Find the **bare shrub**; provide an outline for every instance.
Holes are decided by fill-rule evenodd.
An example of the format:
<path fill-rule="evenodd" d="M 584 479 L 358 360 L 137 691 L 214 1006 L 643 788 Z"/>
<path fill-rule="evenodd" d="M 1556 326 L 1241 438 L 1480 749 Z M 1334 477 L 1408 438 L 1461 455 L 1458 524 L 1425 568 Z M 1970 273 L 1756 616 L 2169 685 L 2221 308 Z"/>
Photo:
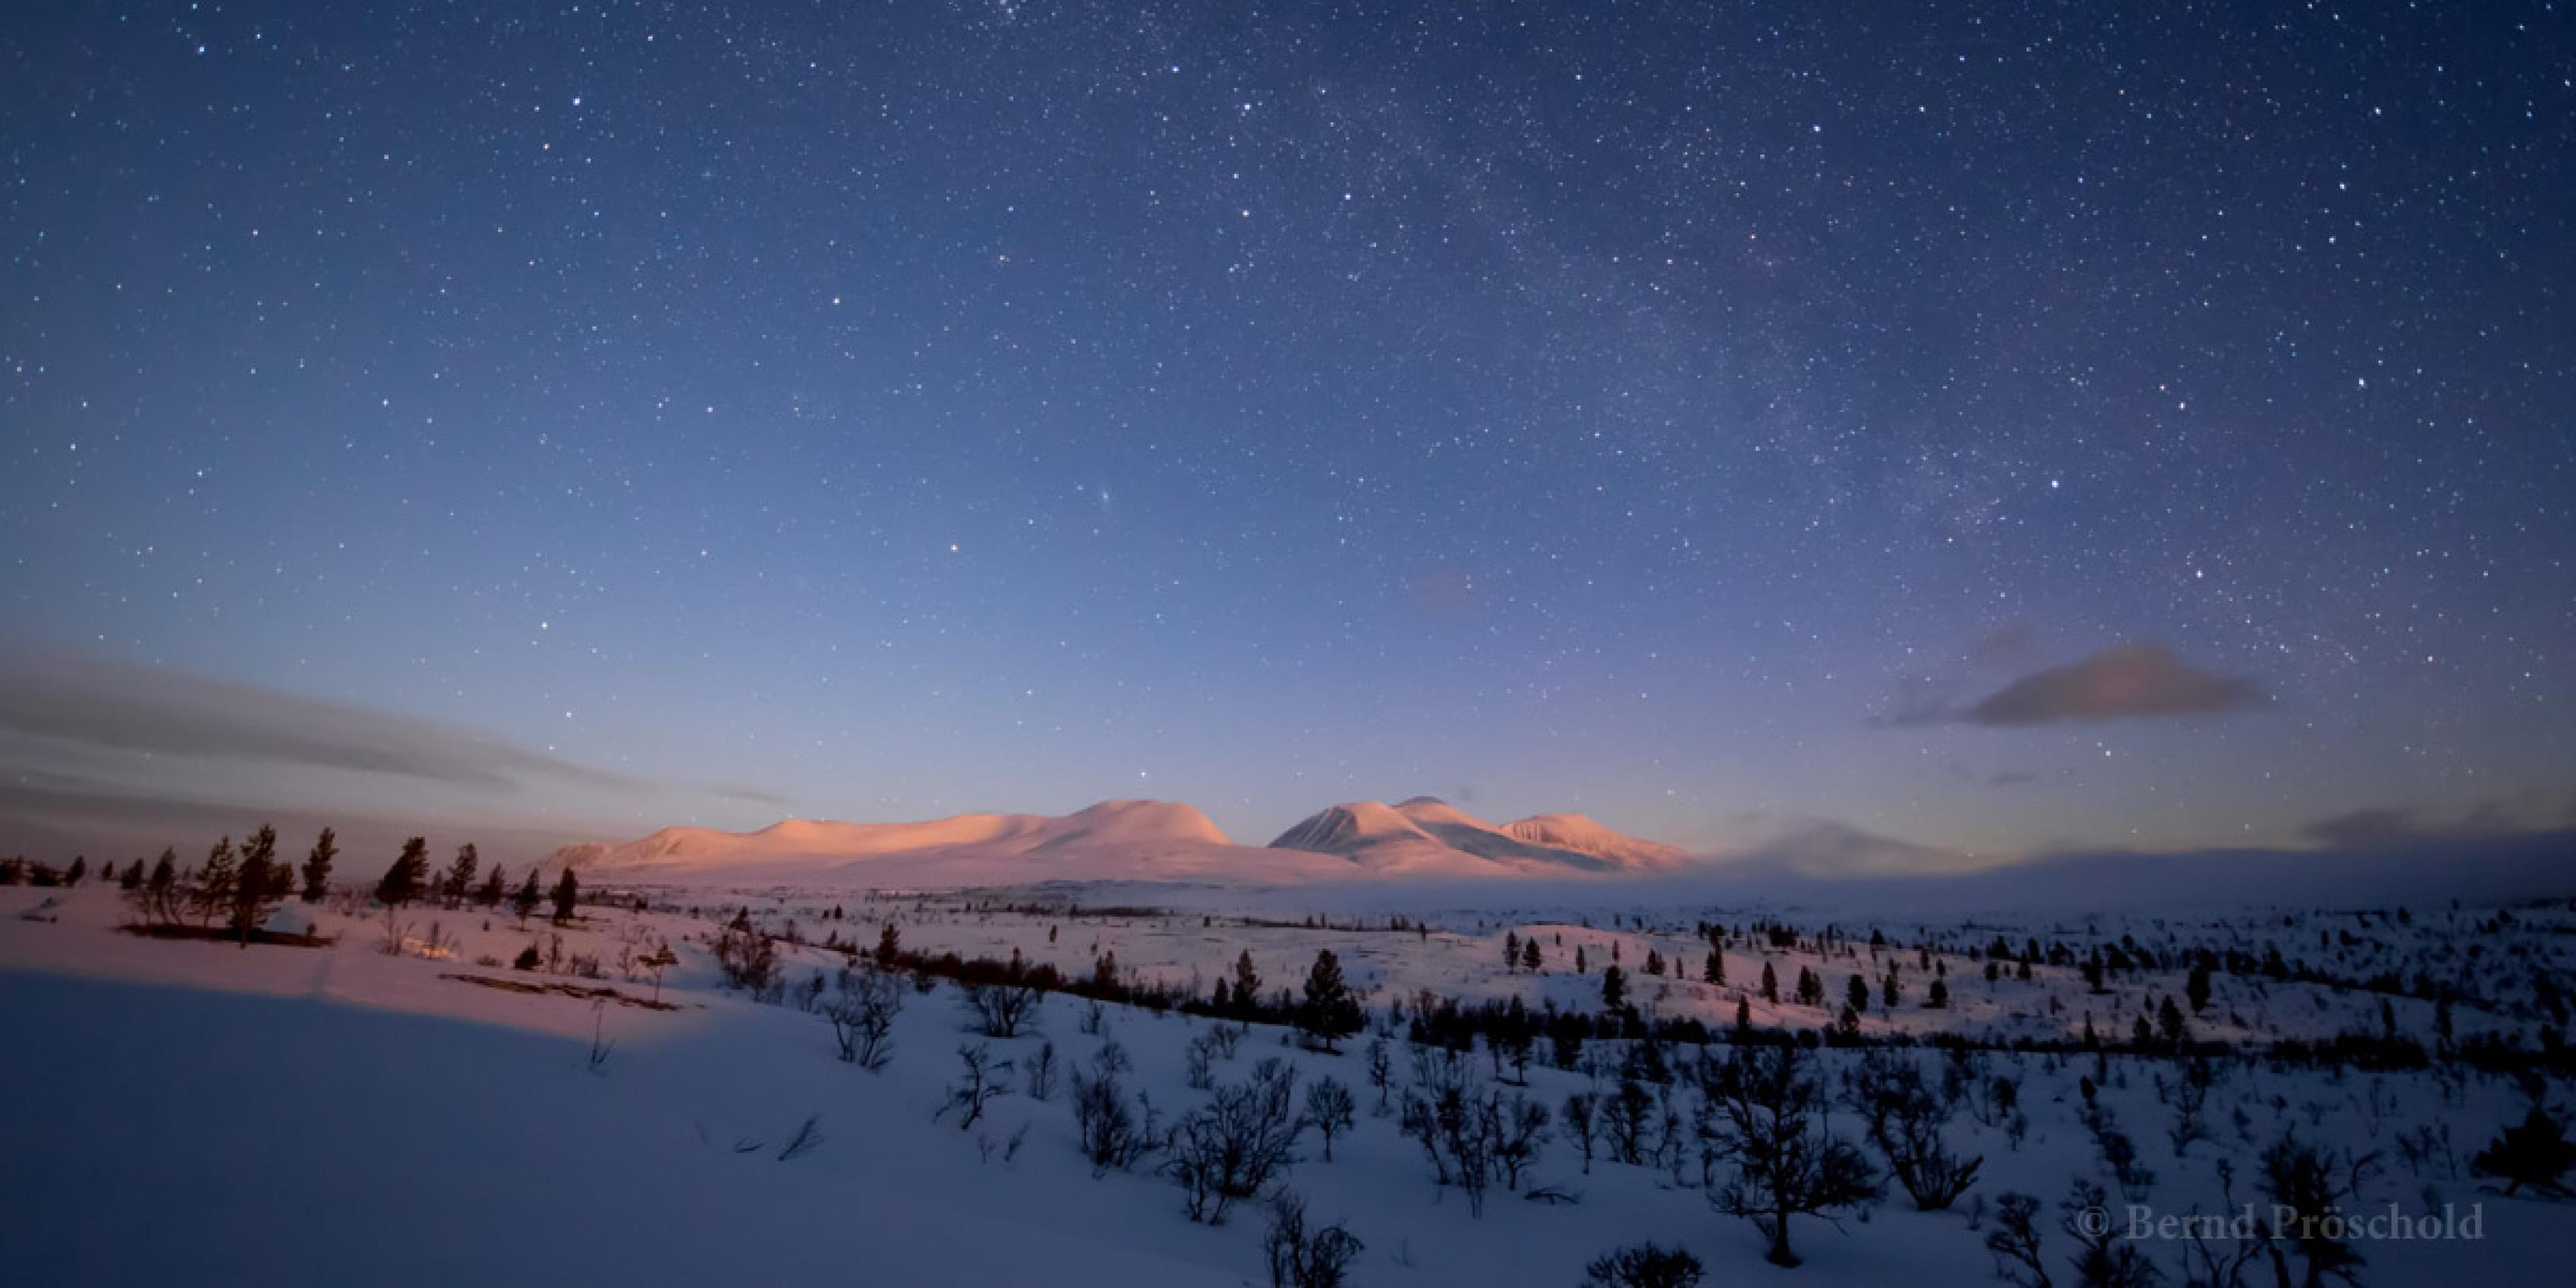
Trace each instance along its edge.
<path fill-rule="evenodd" d="M 1874 1049 L 1851 1071 L 1850 1098 L 1867 1125 L 1867 1135 L 1887 1157 L 1890 1170 L 1920 1211 L 1945 1210 L 1973 1184 L 1981 1167 L 1982 1157 L 1962 1157 L 1948 1150 L 1943 1134 L 1956 1103 L 1952 1093 L 1965 1087 L 1965 1081 L 1952 1081 L 1937 1089 L 1928 1084 L 1917 1064 L 1905 1053 Z"/>
<path fill-rule="evenodd" d="M 1332 1161 L 1332 1146 L 1336 1135 L 1349 1130 L 1355 1125 L 1356 1104 L 1352 1092 L 1346 1084 L 1327 1075 L 1311 1085 L 1306 1096 L 1304 1110 L 1306 1119 L 1323 1137 L 1323 1161 Z"/>
<path fill-rule="evenodd" d="M 1596 1258 L 1587 1265 L 1583 1288 L 1695 1288 L 1701 1281 L 1703 1272 L 1700 1260 L 1684 1249 L 1665 1250 L 1652 1243 L 1645 1243 L 1615 1250 Z"/>
<path fill-rule="evenodd" d="M 1043 1044 L 1024 1070 L 1026 1091 L 1031 1099 L 1043 1102 L 1050 1099 L 1055 1089 L 1060 1067 L 1054 1044 L 1050 1041 Z"/>
<path fill-rule="evenodd" d="M 1300 1197 L 1283 1189 L 1271 1200 L 1271 1219 L 1263 1241 L 1272 1288 L 1340 1288 L 1346 1282 L 1348 1267 L 1364 1247 L 1360 1241 L 1337 1223 L 1308 1232 L 1304 1202 Z"/>
<path fill-rule="evenodd" d="M 1293 1162 L 1295 1141 L 1303 1125 L 1295 1108 L 1296 1069 L 1275 1058 L 1261 1061 L 1243 1083 L 1216 1087 L 1207 1102 L 1183 1117 L 1176 1125 L 1165 1170 L 1184 1187 L 1190 1219 L 1212 1225 L 1222 1224 L 1232 1203 L 1256 1197 L 1271 1179 Z"/>
<path fill-rule="evenodd" d="M 1028 984 L 1004 982 L 967 985 L 963 992 L 963 1003 L 973 1022 L 975 1030 L 984 1036 L 999 1039 L 1015 1038 L 1036 1019 L 1044 994 Z"/>
<path fill-rule="evenodd" d="M 1767 1259 L 1786 1268 L 1799 1264 L 1790 1242 L 1790 1222 L 1794 1216 L 1827 1214 L 1875 1197 L 1879 1186 L 1870 1166 L 1857 1147 L 1832 1134 L 1824 1122 L 1825 1094 L 1806 1070 L 1806 1057 L 1796 1046 L 1737 1047 L 1703 1076 L 1724 1154 L 1734 1163 L 1734 1175 L 1723 1185 L 1710 1191 L 1710 1202 L 1718 1211 L 1750 1220 L 1769 1242 Z"/>
<path fill-rule="evenodd" d="M 1132 1108 L 1114 1069 L 1100 1065 L 1088 1073 L 1076 1068 L 1069 1079 L 1080 1147 L 1098 1176 L 1110 1170 L 1127 1170 L 1161 1148 L 1151 1102 L 1140 1092 Z"/>
<path fill-rule="evenodd" d="M 954 1110 L 960 1114 L 960 1130 L 970 1129 L 981 1117 L 989 1100 L 1007 1094 L 1006 1080 L 1011 1068 L 1010 1060 L 994 1058 L 989 1046 L 983 1043 L 967 1043 L 957 1048 L 962 1067 L 958 1080 L 952 1084 L 947 1102 L 933 1115 L 935 1120 Z"/>
<path fill-rule="evenodd" d="M 843 991 L 822 1007 L 822 1013 L 833 1029 L 841 1059 L 874 1072 L 889 1063 L 894 1049 L 891 1036 L 895 1019 L 903 1008 L 903 993 L 899 982 L 890 974 L 869 969 L 846 979 Z"/>

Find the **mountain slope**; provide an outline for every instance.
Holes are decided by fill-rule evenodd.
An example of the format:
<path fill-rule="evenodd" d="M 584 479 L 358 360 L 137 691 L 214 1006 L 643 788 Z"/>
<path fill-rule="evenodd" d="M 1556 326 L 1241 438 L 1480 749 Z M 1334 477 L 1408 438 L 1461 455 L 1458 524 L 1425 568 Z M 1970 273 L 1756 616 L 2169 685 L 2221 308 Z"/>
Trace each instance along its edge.
<path fill-rule="evenodd" d="M 1464 858 L 1393 809 L 1379 802 L 1353 802 L 1328 807 L 1290 827 L 1270 843 L 1270 848 L 1331 855 L 1379 872 L 1448 869 Z"/>
<path fill-rule="evenodd" d="M 1478 819 L 1434 797 L 1417 796 L 1391 807 L 1377 802 L 1353 802 L 1330 807 L 1293 825 L 1271 843 L 1273 847 L 1335 855 L 1376 873 L 1539 876 L 1647 870 L 1668 866 L 1679 858 L 1678 850 L 1631 838 L 1574 815 L 1542 816 L 1546 820 L 1569 820 L 1582 826 L 1559 822 L 1528 837 Z M 1581 844 L 1559 844 L 1553 837 L 1562 837 Z"/>
<path fill-rule="evenodd" d="M 1332 805 L 1288 829 L 1267 847 L 1236 846 L 1204 813 L 1184 803 L 1111 799 L 1065 816 L 975 813 L 919 822 L 861 823 L 790 819 L 750 833 L 676 826 L 624 843 L 590 843 L 561 847 L 548 860 L 607 879 L 698 882 L 809 881 L 877 888 L 930 888 L 1056 881 L 1174 880 L 1290 884 L 1396 876 L 1539 877 L 1655 869 L 1669 864 L 1670 848 L 1629 838 L 1577 816 L 1545 816 L 1546 830 L 1530 837 L 1484 822 L 1431 797 L 1418 797 L 1392 807 L 1374 801 Z"/>
<path fill-rule="evenodd" d="M 1685 852 L 1674 846 L 1626 835 L 1581 814 L 1556 813 L 1531 816 L 1507 825 L 1503 831 L 1515 838 L 1530 843 L 1590 856 L 1622 870 L 1670 868 L 1685 860 Z"/>
<path fill-rule="evenodd" d="M 1193 806 L 1167 802 L 1112 799 L 1066 816 L 976 813 L 920 822 L 868 824 L 793 819 L 747 834 L 692 827 L 669 828 L 629 843 L 572 845 L 557 851 L 552 860 L 615 878 L 813 880 L 860 885 L 1007 884 L 1034 880 L 1191 879 L 1310 880 L 1348 865 L 1283 860 L 1267 851 L 1234 846 L 1217 826 Z"/>
<path fill-rule="evenodd" d="M 1513 865 L 1542 865 L 1585 871 L 1608 871 L 1618 866 L 1609 857 L 1524 838 L 1473 817 L 1434 797 L 1420 796 L 1401 803 L 1394 809 L 1418 828 L 1448 846 L 1482 858 Z"/>

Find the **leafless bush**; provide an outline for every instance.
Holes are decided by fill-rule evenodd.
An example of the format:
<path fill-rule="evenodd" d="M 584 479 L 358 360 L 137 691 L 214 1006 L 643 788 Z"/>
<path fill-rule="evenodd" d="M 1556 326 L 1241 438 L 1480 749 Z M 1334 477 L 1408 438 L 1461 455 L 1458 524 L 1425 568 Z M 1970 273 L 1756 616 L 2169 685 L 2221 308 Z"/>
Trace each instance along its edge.
<path fill-rule="evenodd" d="M 1769 1242 L 1768 1261 L 1787 1268 L 1799 1264 L 1790 1241 L 1790 1219 L 1802 1215 L 1824 1215 L 1865 1201 L 1878 1193 L 1877 1178 L 1858 1148 L 1834 1135 L 1824 1121 L 1826 1097 L 1805 1068 L 1808 1058 L 1796 1046 L 1741 1047 L 1705 1073 L 1702 1080 L 1726 1155 L 1735 1164 L 1733 1177 L 1708 1195 L 1718 1211 L 1750 1220 Z"/>
<path fill-rule="evenodd" d="M 948 1100 L 934 1115 L 934 1121 L 953 1110 L 960 1113 L 959 1129 L 968 1130 L 981 1118 L 988 1101 L 1007 1093 L 1006 1079 L 1011 1067 L 1011 1061 L 995 1059 L 988 1044 L 968 1042 L 957 1049 L 963 1070 L 951 1088 Z"/>
<path fill-rule="evenodd" d="M 1203 1034 L 1189 1042 L 1185 1049 L 1185 1085 L 1192 1090 L 1204 1091 L 1212 1089 L 1214 1083 L 1212 1046 Z"/>
<path fill-rule="evenodd" d="M 969 984 L 963 991 L 963 1003 L 973 1020 L 976 1031 L 987 1037 L 1005 1039 L 1017 1037 L 1037 1017 L 1044 995 L 1036 988 L 1020 983 Z"/>
<path fill-rule="evenodd" d="M 1514 1192 L 1549 1134 L 1550 1115 L 1543 1105 L 1517 1093 L 1510 1095 L 1483 1085 L 1464 1062 L 1434 1067 L 1435 1077 L 1406 1091 L 1400 1116 L 1401 1131 L 1420 1145 L 1434 1166 L 1437 1184 L 1457 1187 L 1467 1199 L 1471 1214 L 1481 1218 L 1486 1195 L 1497 1178 Z"/>
<path fill-rule="evenodd" d="M 1027 1093 L 1031 1099 L 1043 1102 L 1050 1099 L 1055 1088 L 1060 1067 L 1053 1042 L 1044 1042 L 1025 1068 L 1025 1082 Z"/>
<path fill-rule="evenodd" d="M 1994 1261 L 1994 1275 L 2012 1288 L 2054 1288 L 2043 1254 L 2043 1237 L 2036 1219 L 2040 1204 L 2038 1199 L 2026 1193 L 2006 1192 L 1996 1200 L 1994 1228 L 1986 1232 L 1984 1243 Z"/>
<path fill-rule="evenodd" d="M 2160 1274 L 2153 1262 L 2127 1239 L 2120 1222 L 2100 1220 L 2097 1214 L 2107 1210 L 2107 1194 L 2099 1184 L 2079 1179 L 2061 1205 L 2064 1216 L 2060 1227 L 2079 1247 L 2071 1261 L 2082 1288 L 2151 1288 Z"/>
<path fill-rule="evenodd" d="M 1327 1075 L 1310 1086 L 1305 1101 L 1305 1118 L 1323 1137 L 1323 1157 L 1326 1162 L 1332 1161 L 1332 1144 L 1336 1135 L 1351 1129 L 1355 1123 L 1355 1100 L 1348 1086 Z"/>
<path fill-rule="evenodd" d="M 1666 1250 L 1650 1242 L 1616 1250 L 1595 1259 L 1587 1265 L 1583 1288 L 1695 1288 L 1702 1280 L 1702 1265 L 1694 1255 L 1683 1249 Z"/>
<path fill-rule="evenodd" d="M 1118 1069 L 1109 1060 L 1099 1060 L 1089 1074 L 1077 1068 L 1069 1078 L 1080 1146 L 1098 1176 L 1111 1169 L 1126 1170 L 1161 1148 L 1151 1101 L 1139 1093 L 1132 1109 L 1118 1078 Z M 1103 1047 L 1104 1057 L 1117 1049 L 1113 1042 Z"/>
<path fill-rule="evenodd" d="M 1276 1058 L 1263 1060 L 1243 1083 L 1217 1087 L 1207 1102 L 1183 1117 L 1176 1126 L 1166 1170 L 1184 1187 L 1190 1219 L 1212 1225 L 1222 1224 L 1231 1203 L 1257 1196 L 1270 1180 L 1293 1161 L 1293 1146 L 1302 1126 L 1294 1102 L 1296 1071 Z"/>
<path fill-rule="evenodd" d="M 1560 1110 L 1561 1120 L 1567 1132 L 1577 1143 L 1581 1152 L 1583 1174 L 1589 1175 L 1595 1155 L 1595 1145 L 1599 1132 L 1596 1093 L 1576 1092 L 1568 1095 Z"/>
<path fill-rule="evenodd" d="M 893 1045 L 891 1038 L 895 1017 L 902 1011 L 903 993 L 895 977 L 875 970 L 859 972 L 822 1010 L 835 1035 L 841 1059 L 874 1072 L 891 1060 Z"/>
<path fill-rule="evenodd" d="M 1873 1049 L 1850 1071 L 1850 1099 L 1866 1124 L 1868 1136 L 1886 1156 L 1892 1173 L 1921 1211 L 1945 1210 L 1973 1185 L 1982 1163 L 1981 1157 L 1962 1157 L 1948 1150 L 1943 1134 L 1955 1103 L 1952 1093 L 1970 1085 L 1966 1076 L 1947 1082 L 1939 1090 L 1927 1084 L 1918 1065 L 1905 1053 Z"/>
<path fill-rule="evenodd" d="M 771 1001 L 778 998 L 780 965 L 774 941 L 752 924 L 746 909 L 724 928 L 713 944 L 713 954 L 728 985 L 742 989 L 759 1001 Z"/>
<path fill-rule="evenodd" d="M 1303 1199 L 1284 1189 L 1271 1200 L 1271 1220 L 1263 1241 L 1272 1288 L 1339 1288 L 1346 1282 L 1348 1267 L 1363 1248 L 1363 1243 L 1338 1224 L 1328 1225 L 1308 1233 Z"/>
<path fill-rule="evenodd" d="M 1131 1071 L 1134 1064 L 1122 1044 L 1112 1039 L 1103 1042 L 1094 1054 L 1094 1066 L 1104 1074 L 1115 1075 Z"/>
<path fill-rule="evenodd" d="M 2116 1117 L 2104 1106 L 2090 1103 L 2082 1112 L 2081 1120 L 2093 1137 L 2100 1160 L 2112 1173 L 2124 1195 L 2132 1199 L 2141 1198 L 2153 1185 L 2155 1172 L 2144 1164 L 2142 1156 L 2134 1141 L 2119 1128 Z"/>

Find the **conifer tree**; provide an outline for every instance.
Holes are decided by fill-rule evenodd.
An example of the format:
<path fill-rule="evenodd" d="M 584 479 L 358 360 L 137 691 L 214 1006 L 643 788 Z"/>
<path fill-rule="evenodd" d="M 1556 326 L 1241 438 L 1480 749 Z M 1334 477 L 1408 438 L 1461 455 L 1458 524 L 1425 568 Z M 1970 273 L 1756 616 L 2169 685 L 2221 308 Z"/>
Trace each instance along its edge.
<path fill-rule="evenodd" d="M 521 926 L 540 904 L 542 896 L 540 891 L 537 868 L 532 865 L 523 883 L 514 898 L 514 909 Z"/>
<path fill-rule="evenodd" d="M 210 851 L 207 861 L 198 873 L 192 901 L 201 925 L 210 923 L 215 916 L 230 909 L 238 880 L 238 870 L 235 852 L 229 837 L 224 837 Z"/>
<path fill-rule="evenodd" d="M 175 849 L 166 848 L 143 885 L 135 901 L 147 924 L 172 924 L 178 920 L 178 878 Z"/>
<path fill-rule="evenodd" d="M 1602 978 L 1601 995 L 1603 1010 L 1616 1013 L 1626 1006 L 1626 976 L 1622 967 L 1615 963 L 1606 968 Z"/>
<path fill-rule="evenodd" d="M 470 843 L 461 844 L 447 872 L 444 883 L 444 897 L 452 909 L 461 906 L 472 890 L 479 863 L 479 854 L 475 845 Z"/>
<path fill-rule="evenodd" d="M 241 946 L 246 949 L 268 906 L 283 895 L 289 880 L 284 866 L 275 860 L 276 835 L 273 827 L 264 825 L 244 844 L 230 911 L 233 926 Z"/>
<path fill-rule="evenodd" d="M 1523 957 L 1522 966 L 1525 972 L 1535 974 L 1542 970 L 1544 961 L 1540 944 L 1535 936 L 1523 943 Z"/>
<path fill-rule="evenodd" d="M 503 865 L 495 864 L 486 876 L 477 892 L 475 901 L 485 909 L 496 909 L 507 895 L 508 888 Z"/>
<path fill-rule="evenodd" d="M 380 880 L 376 892 L 377 901 L 389 907 L 401 907 L 421 897 L 424 891 L 428 873 L 425 838 L 416 836 L 406 840 L 398 857 Z"/>
<path fill-rule="evenodd" d="M 2576 1162 L 2576 1144 L 2569 1143 L 2563 1126 L 2536 1102 L 2522 1123 L 2507 1129 L 2471 1160 L 2471 1172 L 2507 1181 L 2504 1193 L 2510 1197 L 2526 1186 L 2551 1195 L 2567 1193 L 2559 1180 Z"/>
<path fill-rule="evenodd" d="M 1348 988 L 1335 955 L 1328 948 L 1319 951 L 1304 985 L 1304 995 L 1296 1017 L 1298 1027 L 1328 1052 L 1334 1051 L 1339 1040 L 1359 1031 L 1363 1023 L 1361 1007 Z"/>
<path fill-rule="evenodd" d="M 1723 952 L 1713 946 L 1708 953 L 1704 967 L 1704 979 L 1708 984 L 1722 986 L 1726 983 Z"/>
<path fill-rule="evenodd" d="M 321 902 L 328 894 L 330 878 L 337 854 L 336 836 L 333 828 L 325 827 L 320 833 L 302 867 L 302 900 L 308 904 Z"/>
<path fill-rule="evenodd" d="M 1235 1004 L 1238 1010 L 1248 1015 L 1260 1004 L 1262 979 L 1247 948 L 1241 952 L 1233 968 L 1233 992 Z"/>
<path fill-rule="evenodd" d="M 554 921 L 559 924 L 570 921 L 573 917 L 578 897 L 579 888 L 577 879 L 571 866 L 566 863 L 552 892 L 552 900 L 554 907 Z"/>

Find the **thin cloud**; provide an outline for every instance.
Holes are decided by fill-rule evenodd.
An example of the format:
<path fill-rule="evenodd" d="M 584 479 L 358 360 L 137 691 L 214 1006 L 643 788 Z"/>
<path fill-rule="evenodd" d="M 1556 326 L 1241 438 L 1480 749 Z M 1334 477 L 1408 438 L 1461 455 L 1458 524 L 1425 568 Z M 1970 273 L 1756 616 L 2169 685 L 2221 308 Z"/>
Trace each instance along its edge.
<path fill-rule="evenodd" d="M 2454 816 L 2437 816 L 2418 809 L 2398 807 L 2366 807 L 2307 824 L 2301 835 L 2327 848 L 2350 850 L 2452 844 L 2480 841 L 2546 828 L 2520 816 L 2501 801 L 2479 802 Z"/>
<path fill-rule="evenodd" d="M 2029 673 L 1967 706 L 1917 700 L 1902 702 L 1897 713 L 1876 723 L 1900 726 L 1963 722 L 1992 728 L 2145 718 L 2167 718 L 2228 712 L 2260 706 L 2267 697 L 2252 679 L 2205 671 L 2187 663 L 2169 649 L 2152 643 L 2121 644 L 2074 663 Z"/>
<path fill-rule="evenodd" d="M 439 722 L 323 701 L 187 673 L 61 650 L 21 649 L 0 652 L 0 734 L 126 753 L 206 757 L 392 775 L 495 793 L 518 793 L 531 778 L 626 791 L 651 791 L 651 783 L 493 741 Z"/>

